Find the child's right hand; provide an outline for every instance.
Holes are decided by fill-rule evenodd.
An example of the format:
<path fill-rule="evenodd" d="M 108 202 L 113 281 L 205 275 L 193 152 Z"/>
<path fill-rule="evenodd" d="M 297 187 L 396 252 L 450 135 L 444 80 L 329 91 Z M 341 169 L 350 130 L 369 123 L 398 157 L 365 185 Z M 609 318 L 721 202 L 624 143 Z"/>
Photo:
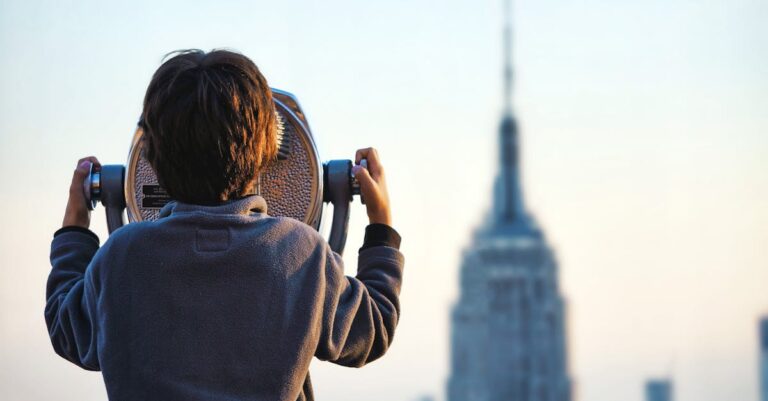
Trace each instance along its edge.
<path fill-rule="evenodd" d="M 101 164 L 95 156 L 89 156 L 79 160 L 73 175 L 69 191 L 69 196 L 62 225 L 62 227 L 73 226 L 77 226 L 85 228 L 89 228 L 90 222 L 90 212 L 88 208 L 84 190 L 84 183 L 88 176 L 92 164 L 98 168 Z"/>
<path fill-rule="evenodd" d="M 386 182 L 383 168 L 377 152 L 374 148 L 368 148 L 357 150 L 355 158 L 355 164 L 352 169 L 353 174 L 360 184 L 360 190 L 365 202 L 370 223 L 386 224 L 391 227 L 391 216 L 388 193 L 386 186 Z M 367 169 L 359 165 L 362 159 L 367 159 Z"/>

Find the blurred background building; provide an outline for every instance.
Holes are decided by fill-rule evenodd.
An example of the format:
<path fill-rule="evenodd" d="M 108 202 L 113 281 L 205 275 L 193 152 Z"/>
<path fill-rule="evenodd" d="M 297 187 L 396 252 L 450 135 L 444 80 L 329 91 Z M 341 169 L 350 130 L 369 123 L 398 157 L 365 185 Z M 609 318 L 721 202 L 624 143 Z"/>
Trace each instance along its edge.
<path fill-rule="evenodd" d="M 451 374 L 448 385 L 448 401 L 570 401 L 571 387 L 567 366 L 563 300 L 559 292 L 557 263 L 543 233 L 524 206 L 520 174 L 518 129 L 511 104 L 512 83 L 510 10 L 508 0 L 505 4 L 504 48 L 505 69 L 504 106 L 499 135 L 499 171 L 495 182 L 493 206 L 483 225 L 475 234 L 472 244 L 464 253 L 460 273 L 460 298 L 452 313 L 452 335 Z"/>
<path fill-rule="evenodd" d="M 672 384 L 671 380 L 667 379 L 656 379 L 647 381 L 645 390 L 646 394 L 646 401 L 672 401 Z"/>
<path fill-rule="evenodd" d="M 768 316 L 764 316 L 760 321 L 759 326 L 759 337 L 760 359 L 760 369 L 761 401 L 768 401 Z"/>

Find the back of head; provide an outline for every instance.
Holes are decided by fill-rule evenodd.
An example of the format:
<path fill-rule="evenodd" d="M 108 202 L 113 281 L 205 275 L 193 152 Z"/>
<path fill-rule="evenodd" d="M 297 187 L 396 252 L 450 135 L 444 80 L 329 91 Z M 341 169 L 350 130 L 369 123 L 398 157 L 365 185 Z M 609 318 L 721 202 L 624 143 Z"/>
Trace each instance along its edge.
<path fill-rule="evenodd" d="M 254 193 L 259 170 L 277 156 L 277 128 L 274 105 L 270 88 L 254 63 L 245 56 L 230 51 L 216 50 L 206 53 L 197 49 L 172 53 L 172 57 L 163 63 L 155 73 L 146 92 L 141 124 L 145 132 L 146 156 L 156 173 L 161 186 L 166 189 L 171 197 L 181 202 L 210 205 Z"/>

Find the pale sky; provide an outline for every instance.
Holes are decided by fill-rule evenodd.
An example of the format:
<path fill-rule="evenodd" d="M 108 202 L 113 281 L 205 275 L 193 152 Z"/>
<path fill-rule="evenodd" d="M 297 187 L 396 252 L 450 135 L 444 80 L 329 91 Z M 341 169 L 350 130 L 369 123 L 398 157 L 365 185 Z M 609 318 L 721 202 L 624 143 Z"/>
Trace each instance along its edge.
<path fill-rule="evenodd" d="M 456 298 L 459 257 L 490 203 L 490 187 L 496 164 L 495 140 L 501 102 L 501 0 L 438 0 L 233 2 L 219 1 L 127 2 L 2 0 L 0 4 L 0 196 L 0 267 L 0 398 L 16 400 L 105 400 L 100 374 L 83 371 L 52 353 L 43 318 L 50 238 L 60 224 L 72 170 L 78 157 L 94 153 L 105 163 L 124 163 L 147 83 L 165 53 L 179 48 L 234 48 L 249 56 L 259 65 L 272 86 L 296 93 L 306 111 L 325 159 L 352 157 L 356 148 L 372 145 L 379 148 L 389 176 L 395 227 L 402 235 L 406 266 L 401 319 L 394 344 L 385 358 L 357 371 L 314 362 L 312 372 L 317 400 L 411 401 L 425 394 L 443 400 L 449 360 L 449 310 Z M 673 377 L 677 401 L 757 401 L 757 318 L 768 311 L 768 29 L 768 3 L 763 0 L 682 1 L 517 0 L 514 7 L 516 85 L 515 104 L 522 131 L 524 184 L 527 204 L 545 230 L 560 262 L 562 290 L 567 299 L 570 368 L 578 401 L 641 401 L 646 378 L 664 375 Z M 345 260 L 352 275 L 365 222 L 363 206 L 355 205 Z M 106 241 L 103 208 L 94 215 L 94 230 Z"/>

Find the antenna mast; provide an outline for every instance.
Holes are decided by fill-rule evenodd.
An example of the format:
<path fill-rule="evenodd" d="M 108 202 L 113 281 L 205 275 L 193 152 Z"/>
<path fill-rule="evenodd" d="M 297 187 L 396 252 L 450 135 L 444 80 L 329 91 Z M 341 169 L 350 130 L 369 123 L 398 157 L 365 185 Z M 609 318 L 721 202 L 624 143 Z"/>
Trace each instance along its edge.
<path fill-rule="evenodd" d="M 512 41 L 511 18 L 511 0 L 504 0 L 504 11 L 503 45 L 504 65 L 504 69 L 503 73 L 504 77 L 504 92 L 503 96 L 504 112 L 505 115 L 512 115 L 512 83 L 513 79 L 512 56 Z"/>

